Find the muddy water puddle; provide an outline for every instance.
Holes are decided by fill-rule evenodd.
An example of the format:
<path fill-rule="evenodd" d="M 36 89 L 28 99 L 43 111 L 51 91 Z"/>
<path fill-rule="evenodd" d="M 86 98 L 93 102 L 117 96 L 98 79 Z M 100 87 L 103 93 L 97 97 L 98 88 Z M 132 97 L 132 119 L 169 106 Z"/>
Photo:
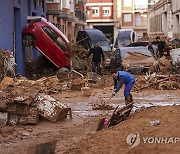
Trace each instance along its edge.
<path fill-rule="evenodd" d="M 146 108 L 158 106 L 167 106 L 180 105 L 180 102 L 178 98 L 173 96 L 163 94 L 163 95 L 152 96 L 138 97 L 134 97 L 134 103 L 133 112 L 140 109 L 141 108 Z M 93 110 L 93 106 L 92 105 L 95 100 L 97 104 L 97 99 L 94 98 L 94 101 L 91 97 L 91 100 L 83 101 L 76 102 L 76 100 L 70 102 L 66 102 L 67 105 L 71 106 L 73 114 L 83 118 L 83 117 L 87 117 L 103 115 L 108 115 L 112 113 L 114 111 L 112 110 Z M 114 107 L 115 108 L 116 108 L 118 104 L 120 109 L 121 108 L 125 106 L 124 99 L 123 97 L 119 98 L 114 97 L 110 101 L 109 98 L 103 98 L 103 102 L 104 102 Z"/>

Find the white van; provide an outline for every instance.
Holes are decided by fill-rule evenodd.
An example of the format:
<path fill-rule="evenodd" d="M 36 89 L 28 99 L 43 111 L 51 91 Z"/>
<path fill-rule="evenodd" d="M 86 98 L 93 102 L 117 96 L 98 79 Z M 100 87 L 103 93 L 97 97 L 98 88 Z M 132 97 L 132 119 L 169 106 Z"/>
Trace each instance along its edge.
<path fill-rule="evenodd" d="M 133 29 L 120 29 L 117 36 L 114 46 L 114 48 L 116 48 L 125 47 L 131 43 L 136 42 L 137 42 L 140 37 L 138 35 Z"/>

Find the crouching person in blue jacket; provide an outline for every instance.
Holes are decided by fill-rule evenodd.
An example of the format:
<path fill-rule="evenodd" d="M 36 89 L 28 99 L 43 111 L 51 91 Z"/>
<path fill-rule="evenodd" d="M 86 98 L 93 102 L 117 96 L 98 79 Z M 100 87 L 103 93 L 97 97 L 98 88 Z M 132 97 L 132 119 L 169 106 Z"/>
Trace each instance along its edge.
<path fill-rule="evenodd" d="M 130 92 L 135 83 L 135 79 L 132 75 L 127 72 L 123 71 L 112 71 L 111 73 L 113 77 L 114 83 L 114 93 L 113 91 L 112 96 L 116 96 L 114 95 L 119 91 L 123 84 L 125 84 L 124 93 L 125 101 L 126 105 L 127 105 L 132 102 L 133 102 L 133 98 Z"/>

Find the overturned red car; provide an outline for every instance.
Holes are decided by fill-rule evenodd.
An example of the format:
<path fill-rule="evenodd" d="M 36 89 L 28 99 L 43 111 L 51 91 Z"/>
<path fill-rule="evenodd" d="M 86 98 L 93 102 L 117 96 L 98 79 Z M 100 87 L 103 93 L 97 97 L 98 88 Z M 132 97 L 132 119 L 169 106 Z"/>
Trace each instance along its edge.
<path fill-rule="evenodd" d="M 44 55 L 55 65 L 59 68 L 64 67 L 70 67 L 70 64 L 71 50 L 68 39 L 66 37 L 60 30 L 51 23 L 46 20 L 45 18 L 41 17 L 33 19 L 32 19 L 29 24 L 27 24 L 23 30 L 23 45 L 26 46 L 32 46 L 32 45 L 37 49 Z"/>

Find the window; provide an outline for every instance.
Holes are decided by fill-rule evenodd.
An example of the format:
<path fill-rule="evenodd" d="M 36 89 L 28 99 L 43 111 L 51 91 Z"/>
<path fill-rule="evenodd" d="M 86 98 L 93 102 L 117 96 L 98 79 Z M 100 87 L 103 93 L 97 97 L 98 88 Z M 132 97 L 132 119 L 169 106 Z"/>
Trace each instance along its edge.
<path fill-rule="evenodd" d="M 92 15 L 95 16 L 99 16 L 99 7 L 92 7 Z"/>
<path fill-rule="evenodd" d="M 38 0 L 37 2 L 38 6 L 42 6 L 42 0 Z"/>
<path fill-rule="evenodd" d="M 141 14 L 137 13 L 136 15 L 135 13 L 135 25 L 137 26 L 141 26 L 142 25 L 141 18 Z"/>
<path fill-rule="evenodd" d="M 123 0 L 123 7 L 131 7 L 132 5 L 132 0 Z"/>
<path fill-rule="evenodd" d="M 124 14 L 124 22 L 132 22 L 132 14 Z"/>
<path fill-rule="evenodd" d="M 64 40 L 53 30 L 48 27 L 42 27 L 42 28 L 47 35 L 51 38 L 62 51 L 67 52 L 68 50 L 67 46 Z"/>
<path fill-rule="evenodd" d="M 108 16 L 110 16 L 110 7 L 103 7 L 103 15 Z"/>
<path fill-rule="evenodd" d="M 147 9 L 148 7 L 148 0 L 144 0 L 140 2 L 138 1 L 140 0 L 135 0 L 135 9 Z"/>

